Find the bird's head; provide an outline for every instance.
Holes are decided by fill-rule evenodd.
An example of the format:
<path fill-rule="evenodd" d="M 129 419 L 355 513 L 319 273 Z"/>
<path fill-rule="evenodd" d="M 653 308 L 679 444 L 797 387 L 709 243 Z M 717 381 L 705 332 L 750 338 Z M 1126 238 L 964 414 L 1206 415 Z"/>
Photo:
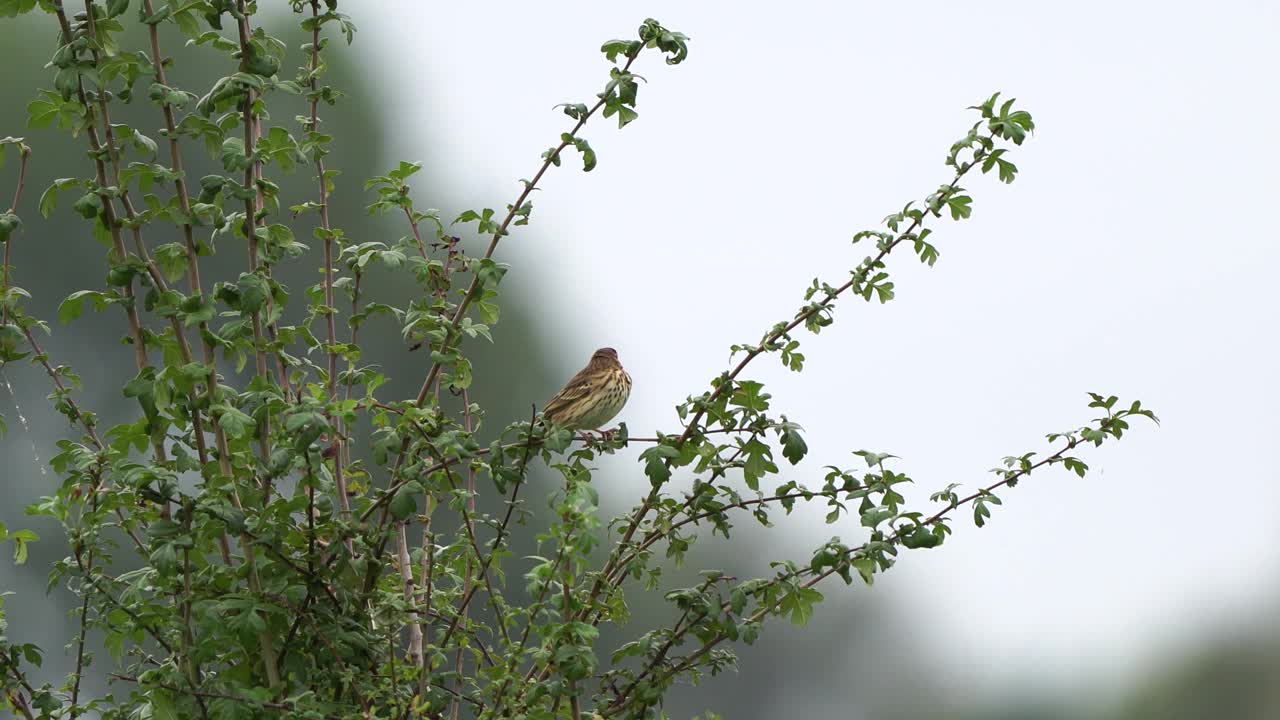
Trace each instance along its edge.
<path fill-rule="evenodd" d="M 617 350 L 607 347 L 596 349 L 591 358 L 590 363 L 592 365 L 602 364 L 605 365 L 614 365 L 619 364 Z"/>

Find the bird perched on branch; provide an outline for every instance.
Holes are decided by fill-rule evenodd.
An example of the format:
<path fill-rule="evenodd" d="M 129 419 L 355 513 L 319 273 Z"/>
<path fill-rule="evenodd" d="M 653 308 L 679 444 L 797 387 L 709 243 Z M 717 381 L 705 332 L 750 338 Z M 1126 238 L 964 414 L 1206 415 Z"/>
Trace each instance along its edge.
<path fill-rule="evenodd" d="M 575 431 L 584 430 L 596 430 L 610 421 L 621 411 L 628 399 L 632 385 L 632 380 L 619 361 L 617 353 L 613 348 L 601 348 L 596 350 L 586 366 L 569 380 L 563 388 L 544 405 L 543 412 L 544 419 L 554 425 Z"/>

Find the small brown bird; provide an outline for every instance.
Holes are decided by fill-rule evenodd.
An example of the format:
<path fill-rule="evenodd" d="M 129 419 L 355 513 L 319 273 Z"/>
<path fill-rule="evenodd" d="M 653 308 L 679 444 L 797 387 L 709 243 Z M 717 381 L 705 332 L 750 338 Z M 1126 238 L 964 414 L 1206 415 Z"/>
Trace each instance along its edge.
<path fill-rule="evenodd" d="M 543 417 L 552 424 L 571 430 L 596 430 L 610 421 L 623 409 L 631 390 L 632 380 L 619 361 L 616 350 L 612 348 L 600 348 L 594 352 L 587 365 L 572 378 L 543 408 Z"/>

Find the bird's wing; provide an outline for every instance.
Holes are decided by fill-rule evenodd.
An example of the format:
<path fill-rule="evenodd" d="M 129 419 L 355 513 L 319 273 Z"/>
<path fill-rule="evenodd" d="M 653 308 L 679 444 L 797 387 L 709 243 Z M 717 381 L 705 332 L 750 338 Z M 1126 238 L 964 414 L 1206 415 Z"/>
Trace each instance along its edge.
<path fill-rule="evenodd" d="M 592 390 L 592 377 L 584 370 L 576 375 L 567 383 L 565 387 L 547 402 L 543 409 L 544 415 L 554 415 L 575 402 L 590 394 Z"/>

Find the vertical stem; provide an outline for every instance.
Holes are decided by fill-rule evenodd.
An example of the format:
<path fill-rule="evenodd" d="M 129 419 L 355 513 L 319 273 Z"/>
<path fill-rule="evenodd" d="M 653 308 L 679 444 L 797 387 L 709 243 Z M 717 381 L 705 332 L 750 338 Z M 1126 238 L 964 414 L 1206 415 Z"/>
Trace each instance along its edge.
<path fill-rule="evenodd" d="M 474 539 L 474 531 L 473 520 L 475 512 L 475 472 L 468 463 L 468 492 L 467 503 L 468 513 L 464 519 L 467 535 Z M 470 593 L 475 593 L 472 587 L 474 566 L 474 559 L 469 555 L 465 566 L 463 586 Z M 464 388 L 463 392 L 464 414 L 464 428 L 469 435 L 473 430 L 473 426 L 468 393 Z M 463 651 L 460 646 L 456 654 L 455 669 L 459 677 L 456 686 L 459 698 L 463 688 L 461 679 L 464 659 Z M 461 700 L 455 699 L 453 703 L 452 717 L 456 720 L 460 710 Z M 467 621 L 469 614 L 469 605 L 465 604 L 460 611 L 463 615 L 463 624 Z M 504 619 L 495 613 L 495 621 L 501 623 Z M 448 260 L 446 260 L 446 277 L 448 270 Z"/>
<path fill-rule="evenodd" d="M 565 557 L 562 584 L 563 605 L 562 610 L 563 622 L 568 623 L 572 620 L 573 613 L 571 607 L 571 587 L 573 579 L 571 566 L 572 558 L 566 553 Z M 576 681 L 569 679 L 571 718 L 575 720 L 581 720 L 581 712 Z"/>
<path fill-rule="evenodd" d="M 82 79 L 77 77 L 76 98 L 87 114 L 86 134 L 94 161 L 96 183 L 102 189 L 109 185 L 102 152 L 103 148 L 99 137 L 94 107 L 88 100 Z M 135 361 L 140 371 L 147 363 L 146 353 L 134 300 L 133 281 L 121 290 L 126 298 L 125 307 L 135 354 Z M 122 241 L 112 199 L 109 195 L 102 193 L 103 209 L 101 218 L 110 234 L 112 242 L 111 260 L 115 263 L 124 263 L 128 255 Z M 55 0 L 54 5 L 64 39 L 64 44 L 70 44 L 74 39 L 73 32 L 60 0 Z M 92 0 L 85 0 L 91 29 L 94 12 Z"/>
<path fill-rule="evenodd" d="M 324 278 L 325 326 L 329 348 L 327 368 L 327 389 L 330 402 L 337 402 L 337 374 L 338 358 L 335 314 L 336 308 L 334 289 L 334 241 L 328 213 L 328 189 L 323 155 L 317 148 L 315 160 L 319 199 L 319 214 L 324 237 Z M 334 475 L 341 512 L 344 518 L 350 517 L 350 503 L 344 471 L 346 459 L 345 436 L 342 419 L 330 416 L 330 421 L 334 429 L 336 450 L 334 465 Z M 314 133 L 318 132 L 318 75 L 320 71 L 319 47 L 320 43 L 319 22 L 313 26 L 309 75 L 309 85 L 312 95 L 307 131 Z M 319 14 L 319 0 L 311 0 L 312 18 L 317 18 Z"/>
<path fill-rule="evenodd" d="M 19 144 L 20 165 L 18 179 L 13 199 L 9 211 L 16 212 L 18 206 L 25 186 L 25 180 L 30 152 L 30 148 L 24 144 Z"/>
<path fill-rule="evenodd" d="M 121 163 L 119 150 L 112 126 L 107 94 L 100 88 L 97 94 L 98 106 L 101 115 L 103 136 L 110 164 L 112 182 L 120 191 L 121 204 L 128 219 L 133 221 L 135 213 L 128 196 L 127 187 L 121 182 L 120 171 Z M 135 341 L 135 352 L 137 367 L 140 372 L 150 366 L 145 346 L 140 335 Z M 113 250 L 118 256 L 117 261 L 128 260 L 129 254 L 116 227 L 113 233 Z M 157 463 L 166 463 L 166 454 L 162 438 L 152 438 L 152 445 Z M 97 36 L 92 0 L 86 0 L 87 23 L 91 33 Z M 132 231 L 140 256 L 145 258 L 145 247 L 142 241 L 140 228 L 133 226 Z M 136 297 L 132 280 L 123 292 L 132 307 Z M 161 515 L 165 520 L 170 518 L 169 503 L 165 501 L 161 507 Z M 97 50 L 90 50 L 90 56 L 95 67 L 101 63 Z M 174 317 L 172 323 L 181 338 L 181 327 Z M 110 206 L 111 200 L 104 196 L 104 206 Z M 131 310 L 136 314 L 136 307 Z"/>
<path fill-rule="evenodd" d="M 106 94 L 100 90 L 98 96 L 107 153 L 111 162 L 114 184 L 122 189 L 122 203 L 128 217 L 132 220 L 135 214 L 119 179 L 120 158 L 111 124 Z M 149 365 L 136 308 L 133 281 L 124 289 L 131 330 L 134 336 L 135 360 L 140 372 Z M 128 258 L 116 218 L 112 200 L 104 195 L 103 219 L 111 234 L 114 259 L 120 263 Z M 91 122 L 87 130 L 94 156 L 98 185 L 106 186 L 106 171 L 97 134 L 96 122 Z M 206 459 L 201 415 L 192 404 L 193 430 L 198 454 L 203 464 Z M 163 82 L 163 62 L 160 56 L 155 28 L 151 25 L 152 54 L 158 80 Z M 175 165 L 180 166 L 176 148 L 177 136 L 173 129 L 172 110 L 165 104 L 165 114 Z M 182 328 L 175 318 L 171 322 L 182 355 L 189 360 L 190 355 Z M 153 274 L 153 280 L 164 281 L 146 255 L 139 230 L 135 228 L 134 234 L 140 255 L 145 258 Z M 95 11 L 93 0 L 85 0 L 86 18 L 90 32 L 96 36 Z M 67 43 L 72 39 L 70 26 L 60 3 L 55 6 Z M 221 456 L 225 475 L 230 475 L 230 465 L 224 439 L 219 431 Z M 163 464 L 166 460 L 163 442 L 155 439 L 153 446 L 157 461 Z M 82 81 L 78 81 L 78 98 L 87 111 L 92 113 L 92 108 L 88 105 Z M 193 686 L 198 685 L 198 673 L 188 657 L 189 679 Z M 179 178 L 179 188 L 183 206 L 188 205 L 184 189 Z M 186 630 L 190 630 L 189 607 L 183 607 L 187 621 Z M 167 501 L 162 508 L 162 516 L 169 517 L 169 509 Z M 230 556 L 224 540 L 224 558 L 229 561 Z M 96 66 L 99 59 L 96 51 L 90 52 Z M 189 585 L 184 603 L 190 603 Z M 144 0 L 148 12 L 151 0 Z M 186 225 L 186 231 L 190 239 L 190 226 Z M 210 389 L 211 394 L 214 382 L 211 378 Z M 194 252 L 190 262 L 194 266 Z"/>
<path fill-rule="evenodd" d="M 415 603 L 417 595 L 413 575 L 413 568 L 409 550 L 406 522 L 398 522 L 397 527 L 397 541 L 398 563 L 403 585 L 403 594 L 406 602 L 411 606 Z M 409 657 L 415 665 L 421 666 L 424 655 L 423 648 L 423 635 L 421 625 L 424 619 L 420 616 L 415 616 L 415 620 L 409 623 L 408 628 L 410 638 L 409 647 Z"/>
<path fill-rule="evenodd" d="M 184 664 L 190 683 L 194 688 L 200 685 L 200 669 L 192 655 L 195 643 L 192 619 L 192 584 L 190 554 L 188 549 L 183 550 L 183 591 L 184 595 L 181 605 L 183 623 L 182 642 Z"/>
<path fill-rule="evenodd" d="M 24 144 L 19 144 L 20 163 L 18 180 L 9 213 L 15 213 L 20 202 L 25 184 L 25 180 L 30 152 L 30 148 Z M 10 284 L 10 267 L 11 247 L 15 238 L 11 235 L 4 244 L 2 267 L 3 278 L 0 287 L 0 291 L 7 294 Z M 7 325 L 9 318 L 8 303 L 4 303 L 2 321 Z"/>
<path fill-rule="evenodd" d="M 248 241 L 250 272 L 256 271 L 258 265 L 256 227 L 256 216 L 261 197 L 260 191 L 249 194 L 245 201 L 245 230 Z M 274 688 L 280 685 L 277 656 L 269 629 L 264 629 L 259 634 L 260 653 L 270 687 Z M 257 375 L 264 382 L 269 382 L 262 329 L 260 310 L 252 315 Z M 253 111 L 255 98 L 250 90 L 244 102 L 243 117 L 246 156 L 253 157 L 256 120 Z M 255 595 L 261 595 L 261 585 L 257 571 L 252 544 L 248 536 L 242 536 L 241 543 L 248 570 L 249 586 Z M 246 3 L 242 0 L 237 0 L 239 37 L 244 61 L 248 59 L 251 34 Z M 264 465 L 270 458 L 270 415 L 263 421 L 259 435 L 259 448 Z M 256 187 L 257 160 L 253 160 L 245 172 L 245 187 Z M 261 480 L 264 505 L 269 499 L 269 482 L 265 476 Z"/>
<path fill-rule="evenodd" d="M 246 188 L 254 188 L 254 192 L 247 193 L 244 201 L 245 213 L 244 229 L 248 246 L 248 267 L 250 273 L 258 273 L 260 266 L 257 232 L 257 214 L 264 202 L 258 178 L 261 162 L 254 157 L 257 135 L 257 119 L 253 110 L 256 99 L 253 90 L 246 90 L 242 113 L 243 137 L 246 156 L 251 160 L 244 172 L 244 184 Z M 251 319 L 253 332 L 257 379 L 269 383 L 269 375 L 261 309 L 253 311 Z M 240 16 L 237 24 L 243 62 L 250 57 L 251 33 L 245 0 L 238 0 L 237 5 Z M 258 435 L 259 448 L 262 461 L 265 466 L 270 460 L 270 437 L 271 423 L 269 413 L 261 423 Z M 269 482 L 264 473 L 261 483 L 265 503 L 270 492 Z"/>
<path fill-rule="evenodd" d="M 161 106 L 170 151 L 170 169 L 175 173 L 174 186 L 180 209 L 185 220 L 181 225 L 187 256 L 188 291 L 193 295 L 202 294 L 202 290 L 198 259 L 198 251 L 190 221 L 191 210 L 173 108 L 166 101 Z M 148 24 L 151 58 L 155 73 L 155 81 L 161 85 L 167 85 L 163 56 L 160 49 L 157 24 Z M 209 464 L 203 417 L 193 398 L 191 413 L 196 449 L 202 466 Z M 206 399 L 212 404 L 216 387 L 215 357 L 212 344 L 205 339 L 202 343 L 204 364 L 210 369 L 205 384 Z M 213 423 L 220 473 L 226 478 L 232 475 L 225 435 L 217 423 Z M 185 364 L 192 361 L 191 351 L 182 328 L 175 317 L 172 324 L 179 343 L 179 351 Z M 155 14 L 151 0 L 143 0 L 143 9 L 149 15 Z M 207 323 L 201 322 L 199 326 L 201 338 L 207 337 Z M 157 283 L 163 283 L 163 278 L 156 272 Z M 222 554 L 229 564 L 229 550 Z"/>
<path fill-rule="evenodd" d="M 429 624 L 431 615 L 433 598 L 434 560 L 435 545 L 431 526 L 433 510 L 433 498 L 428 494 L 427 501 L 427 511 L 425 515 L 422 536 L 423 557 L 422 562 L 423 592 L 424 598 L 420 604 L 422 608 L 421 621 Z M 418 696 L 424 695 L 429 681 L 429 672 L 425 654 L 420 661 L 420 671 L 418 685 Z"/>
<path fill-rule="evenodd" d="M 71 692 L 70 703 L 73 716 L 78 706 L 78 701 L 85 655 L 85 650 L 87 630 L 87 616 L 90 604 L 90 593 L 88 588 L 82 588 L 83 595 L 80 611 L 79 628 L 76 640 L 76 660 L 73 684 Z M 86 553 L 86 559 L 84 563 L 86 576 L 92 574 L 95 557 L 91 546 Z M 91 500 L 92 508 L 95 514 L 98 506 L 98 495 L 96 485 L 101 481 L 95 478 L 95 487 L 91 492 Z M 74 551 L 78 556 L 82 549 L 81 545 L 83 538 L 83 513 L 81 519 L 81 532 Z M 92 585 L 90 578 L 86 577 L 86 581 Z"/>

